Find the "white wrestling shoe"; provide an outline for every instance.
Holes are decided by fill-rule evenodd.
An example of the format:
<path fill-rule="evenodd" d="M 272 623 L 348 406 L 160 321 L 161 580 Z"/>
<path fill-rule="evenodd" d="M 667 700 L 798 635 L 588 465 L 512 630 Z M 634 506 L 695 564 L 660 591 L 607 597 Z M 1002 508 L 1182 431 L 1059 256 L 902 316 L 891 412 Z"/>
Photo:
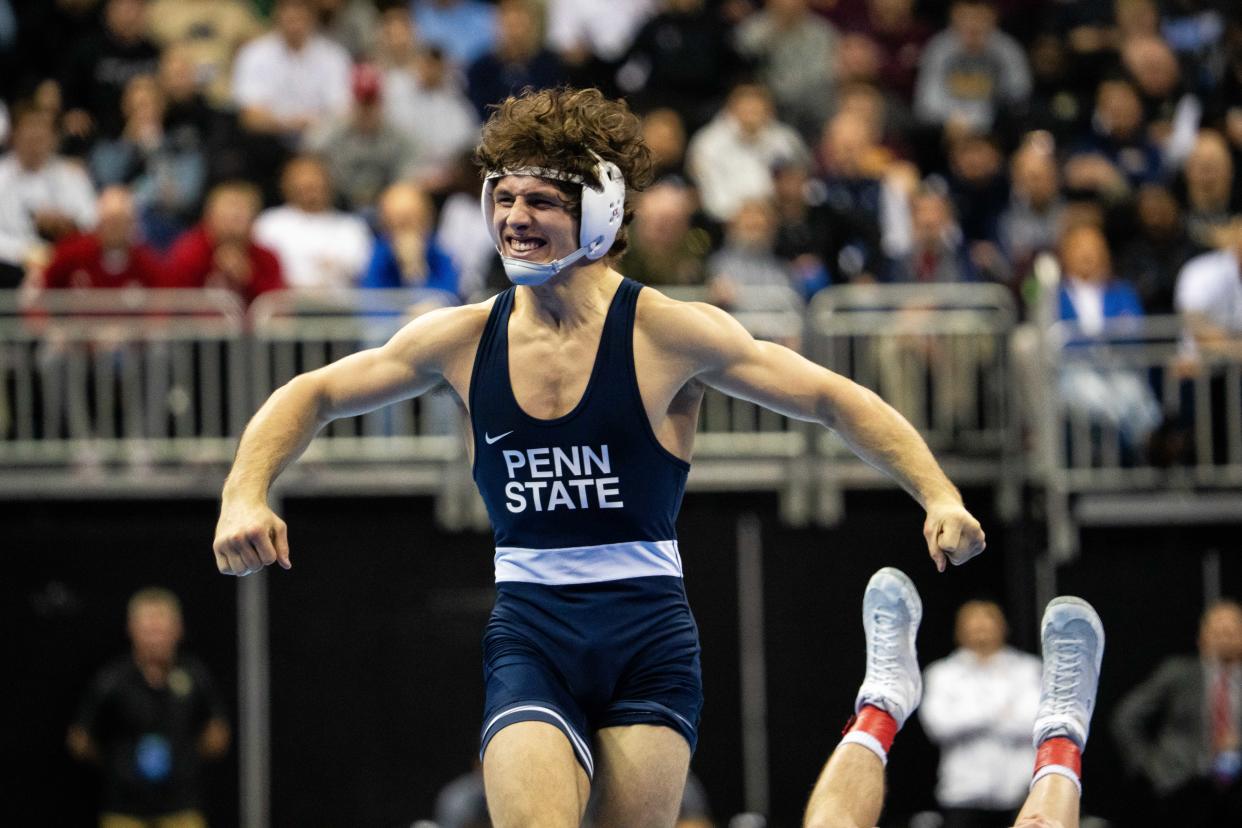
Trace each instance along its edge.
<path fill-rule="evenodd" d="M 1103 627 L 1098 615 L 1088 602 L 1076 597 L 1064 596 L 1052 600 L 1047 607 L 1041 625 L 1041 638 L 1043 657 L 1043 672 L 1040 703 L 1033 733 L 1033 742 L 1036 747 L 1049 738 L 1061 736 L 1071 739 L 1083 750 L 1088 737 L 1090 721 L 1095 704 L 1105 639 Z"/>
<path fill-rule="evenodd" d="M 917 659 L 915 640 L 922 613 L 921 600 L 911 580 L 897 568 L 884 567 L 872 576 L 865 590 L 863 604 L 863 620 L 867 649 L 866 674 L 856 699 L 855 713 L 867 704 L 884 710 L 895 719 L 899 729 L 921 701 L 922 681 Z"/>

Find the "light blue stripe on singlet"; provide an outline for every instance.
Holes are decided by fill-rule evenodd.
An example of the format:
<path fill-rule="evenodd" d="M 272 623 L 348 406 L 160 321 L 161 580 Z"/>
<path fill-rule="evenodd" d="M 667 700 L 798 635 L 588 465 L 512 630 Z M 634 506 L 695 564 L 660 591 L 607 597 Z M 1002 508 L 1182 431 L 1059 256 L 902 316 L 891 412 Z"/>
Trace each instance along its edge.
<path fill-rule="evenodd" d="M 515 547 L 497 547 L 495 554 L 495 576 L 497 582 L 513 581 L 549 585 L 562 585 L 600 582 L 651 576 L 667 576 L 682 577 L 682 566 L 677 540 L 639 541 L 562 548 L 534 549 Z"/>

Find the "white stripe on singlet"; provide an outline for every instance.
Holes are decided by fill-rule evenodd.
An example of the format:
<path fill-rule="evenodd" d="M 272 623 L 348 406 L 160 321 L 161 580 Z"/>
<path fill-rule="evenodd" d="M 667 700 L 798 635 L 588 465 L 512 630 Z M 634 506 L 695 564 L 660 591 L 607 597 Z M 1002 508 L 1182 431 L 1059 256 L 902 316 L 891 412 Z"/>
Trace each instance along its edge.
<path fill-rule="evenodd" d="M 549 585 L 567 585 L 611 581 L 637 577 L 660 576 L 682 577 L 682 565 L 677 540 L 636 541 L 586 546 L 540 549 L 513 547 L 497 547 L 495 551 L 495 582 L 522 582 Z"/>

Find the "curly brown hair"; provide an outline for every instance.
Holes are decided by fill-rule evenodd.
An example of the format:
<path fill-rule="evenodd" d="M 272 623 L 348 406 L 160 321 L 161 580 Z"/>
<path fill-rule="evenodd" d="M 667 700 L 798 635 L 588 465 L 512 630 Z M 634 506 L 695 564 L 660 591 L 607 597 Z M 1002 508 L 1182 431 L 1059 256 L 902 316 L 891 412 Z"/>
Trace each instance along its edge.
<path fill-rule="evenodd" d="M 627 193 L 622 226 L 607 255 L 614 262 L 628 247 L 627 229 L 634 216 L 635 200 L 627 196 L 649 186 L 653 178 L 651 154 L 641 136 L 641 123 L 623 100 L 609 100 L 597 88 L 579 89 L 561 87 L 540 90 L 525 89 L 519 96 L 511 96 L 496 107 L 482 130 L 481 141 L 475 150 L 474 159 L 484 176 L 491 170 L 529 166 L 540 166 L 580 175 L 591 180 L 595 163 L 591 151 L 617 165 L 625 178 Z M 580 206 L 580 192 L 575 186 L 553 181 L 562 191 L 576 217 Z"/>

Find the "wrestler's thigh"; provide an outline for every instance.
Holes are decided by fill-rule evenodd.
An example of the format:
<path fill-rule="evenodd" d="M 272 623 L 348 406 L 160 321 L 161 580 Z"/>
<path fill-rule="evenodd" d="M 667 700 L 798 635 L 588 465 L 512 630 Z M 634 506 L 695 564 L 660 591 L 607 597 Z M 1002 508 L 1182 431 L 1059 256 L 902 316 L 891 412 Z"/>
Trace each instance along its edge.
<path fill-rule="evenodd" d="M 1060 821 L 1039 816 L 1020 818 L 1015 824 L 1013 828 L 1064 828 L 1064 824 Z"/>
<path fill-rule="evenodd" d="M 672 729 L 664 726 L 639 724 L 600 729 L 596 734 L 596 807 L 593 824 L 601 828 L 670 828 L 675 824 L 683 794 L 690 761 L 690 748 L 685 738 Z"/>
<path fill-rule="evenodd" d="M 579 825 L 588 799 L 590 784 L 565 734 L 552 725 L 537 721 L 521 721 L 503 728 L 488 743 L 483 759 L 483 769 L 486 797 L 493 826 L 500 828 L 572 828 Z"/>

